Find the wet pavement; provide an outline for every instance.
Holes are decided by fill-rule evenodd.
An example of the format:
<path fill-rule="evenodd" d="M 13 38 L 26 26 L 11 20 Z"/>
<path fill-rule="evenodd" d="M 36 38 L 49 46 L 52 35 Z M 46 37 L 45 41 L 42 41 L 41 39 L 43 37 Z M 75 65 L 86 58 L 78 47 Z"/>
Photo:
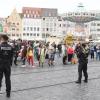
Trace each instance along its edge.
<path fill-rule="evenodd" d="M 100 62 L 98 61 L 89 61 L 88 68 L 89 78 L 89 82 L 87 83 L 81 82 L 83 83 L 79 85 L 74 82 L 77 80 L 77 64 L 75 65 L 66 65 L 64 66 L 58 62 L 61 60 L 56 61 L 56 62 L 54 67 L 50 67 L 47 65 L 46 64 L 44 68 L 39 67 L 36 65 L 38 67 L 32 68 L 28 67 L 24 68 L 19 67 L 21 66 L 16 67 L 12 67 L 12 78 L 11 76 L 12 82 L 12 92 L 10 100 L 100 100 Z M 9 100 L 6 98 L 5 95 L 5 88 L 4 79 L 3 81 L 3 85 L 2 90 L 0 96 L 0 100 Z M 83 78 L 84 80 L 84 77 Z"/>

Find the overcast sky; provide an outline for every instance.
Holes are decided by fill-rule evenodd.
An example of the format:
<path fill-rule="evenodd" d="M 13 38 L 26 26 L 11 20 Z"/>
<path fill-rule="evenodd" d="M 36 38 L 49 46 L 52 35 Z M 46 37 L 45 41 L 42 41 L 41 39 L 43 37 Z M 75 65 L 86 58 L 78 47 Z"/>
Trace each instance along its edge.
<path fill-rule="evenodd" d="M 75 10 L 78 4 L 79 2 L 80 4 L 80 2 L 84 4 L 86 10 L 100 10 L 100 0 L 0 0 L 0 17 L 5 17 L 9 15 L 9 13 L 10 15 L 12 11 L 15 7 L 19 13 L 20 11 L 21 13 L 21 8 L 26 6 L 30 7 L 28 6 L 33 7 L 52 8 L 58 8 L 59 13 L 63 13 L 68 11 L 72 11 Z"/>

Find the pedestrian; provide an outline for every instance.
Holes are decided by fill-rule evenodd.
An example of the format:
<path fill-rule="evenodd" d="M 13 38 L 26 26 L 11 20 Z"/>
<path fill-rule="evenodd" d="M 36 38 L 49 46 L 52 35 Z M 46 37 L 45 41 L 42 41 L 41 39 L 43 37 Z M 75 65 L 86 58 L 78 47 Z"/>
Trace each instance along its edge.
<path fill-rule="evenodd" d="M 14 63 L 16 67 L 18 65 L 17 60 L 19 52 L 19 48 L 17 43 L 15 43 L 14 48 Z"/>
<path fill-rule="evenodd" d="M 40 56 L 41 50 L 41 46 L 40 44 L 37 48 L 37 57 L 39 65 L 40 68 Z"/>
<path fill-rule="evenodd" d="M 100 62 L 100 46 L 98 46 L 97 51 L 96 61 L 97 60 L 99 60 Z"/>
<path fill-rule="evenodd" d="M 82 44 L 82 46 L 80 46 L 77 52 L 78 62 L 79 60 L 78 71 L 78 80 L 75 82 L 79 84 L 81 83 L 82 75 L 82 71 L 83 71 L 85 78 L 84 82 L 87 83 L 88 82 L 88 78 L 87 67 L 88 60 L 89 50 L 87 49 L 85 44 Z"/>
<path fill-rule="evenodd" d="M 63 44 L 62 47 L 62 59 L 63 65 L 66 65 L 67 59 L 67 49 L 65 44 Z"/>
<path fill-rule="evenodd" d="M 22 67 L 26 67 L 25 62 L 26 62 L 27 54 L 27 47 L 25 45 L 22 51 L 22 58 L 21 56 L 22 62 Z"/>
<path fill-rule="evenodd" d="M 43 45 L 40 52 L 40 66 L 42 63 L 42 67 L 43 67 L 45 60 L 45 54 L 46 56 L 45 52 L 46 50 L 44 45 Z"/>
<path fill-rule="evenodd" d="M 29 65 L 30 66 L 35 67 L 34 64 L 34 55 L 32 47 L 29 47 L 27 51 L 27 58 Z"/>
<path fill-rule="evenodd" d="M 61 52 L 62 48 L 61 44 L 58 44 L 57 49 L 58 47 L 58 54 L 60 58 L 61 56 L 61 54 L 62 50 Z"/>
<path fill-rule="evenodd" d="M 3 75 L 5 76 L 6 90 L 6 95 L 9 99 L 10 96 L 11 90 L 11 79 L 10 78 L 11 74 L 11 70 L 13 55 L 13 50 L 12 45 L 11 47 L 8 43 L 8 36 L 4 35 L 1 35 L 1 39 L 0 50 L 0 89 L 2 85 L 2 81 Z"/>
<path fill-rule="evenodd" d="M 91 59 L 95 60 L 94 59 L 94 54 L 95 50 L 94 52 L 94 46 L 92 46 L 90 47 L 90 51 Z"/>
<path fill-rule="evenodd" d="M 72 46 L 69 46 L 67 50 L 68 54 L 68 62 L 71 62 L 74 52 L 74 48 L 73 50 Z"/>
<path fill-rule="evenodd" d="M 53 46 L 51 45 L 49 49 L 49 56 L 48 65 L 50 66 L 54 66 L 54 60 L 55 56 L 54 58 L 55 54 L 55 51 Z"/>

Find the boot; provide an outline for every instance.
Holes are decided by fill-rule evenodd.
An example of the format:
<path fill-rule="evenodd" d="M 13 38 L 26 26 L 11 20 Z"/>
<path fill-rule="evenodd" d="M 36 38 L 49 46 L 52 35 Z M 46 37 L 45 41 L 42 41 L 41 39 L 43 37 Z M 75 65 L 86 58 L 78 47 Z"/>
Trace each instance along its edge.
<path fill-rule="evenodd" d="M 85 79 L 84 82 L 87 83 L 88 83 L 88 79 Z"/>
<path fill-rule="evenodd" d="M 81 84 L 81 82 L 82 81 L 78 80 L 74 83 Z"/>
<path fill-rule="evenodd" d="M 10 92 L 7 92 L 6 95 L 7 98 L 10 98 Z"/>

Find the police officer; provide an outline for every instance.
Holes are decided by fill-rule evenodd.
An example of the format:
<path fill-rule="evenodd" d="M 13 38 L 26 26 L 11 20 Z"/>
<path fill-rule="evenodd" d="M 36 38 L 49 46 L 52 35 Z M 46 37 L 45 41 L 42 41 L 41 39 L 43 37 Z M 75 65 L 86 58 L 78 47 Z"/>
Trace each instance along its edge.
<path fill-rule="evenodd" d="M 89 50 L 87 49 L 85 44 L 83 44 L 79 46 L 77 50 L 78 50 L 77 53 L 76 53 L 79 61 L 78 70 L 78 80 L 75 82 L 79 84 L 81 83 L 82 75 L 82 71 L 83 71 L 85 79 L 84 82 L 87 83 L 88 81 L 88 77 L 87 68 L 88 58 Z"/>
<path fill-rule="evenodd" d="M 0 88 L 1 90 L 2 82 L 3 74 L 5 76 L 6 90 L 6 96 L 9 97 L 10 97 L 11 87 L 11 82 L 10 78 L 11 74 L 11 69 L 13 54 L 13 50 L 12 45 L 11 47 L 8 43 L 8 36 L 6 35 L 1 35 L 1 39 L 0 50 Z"/>

